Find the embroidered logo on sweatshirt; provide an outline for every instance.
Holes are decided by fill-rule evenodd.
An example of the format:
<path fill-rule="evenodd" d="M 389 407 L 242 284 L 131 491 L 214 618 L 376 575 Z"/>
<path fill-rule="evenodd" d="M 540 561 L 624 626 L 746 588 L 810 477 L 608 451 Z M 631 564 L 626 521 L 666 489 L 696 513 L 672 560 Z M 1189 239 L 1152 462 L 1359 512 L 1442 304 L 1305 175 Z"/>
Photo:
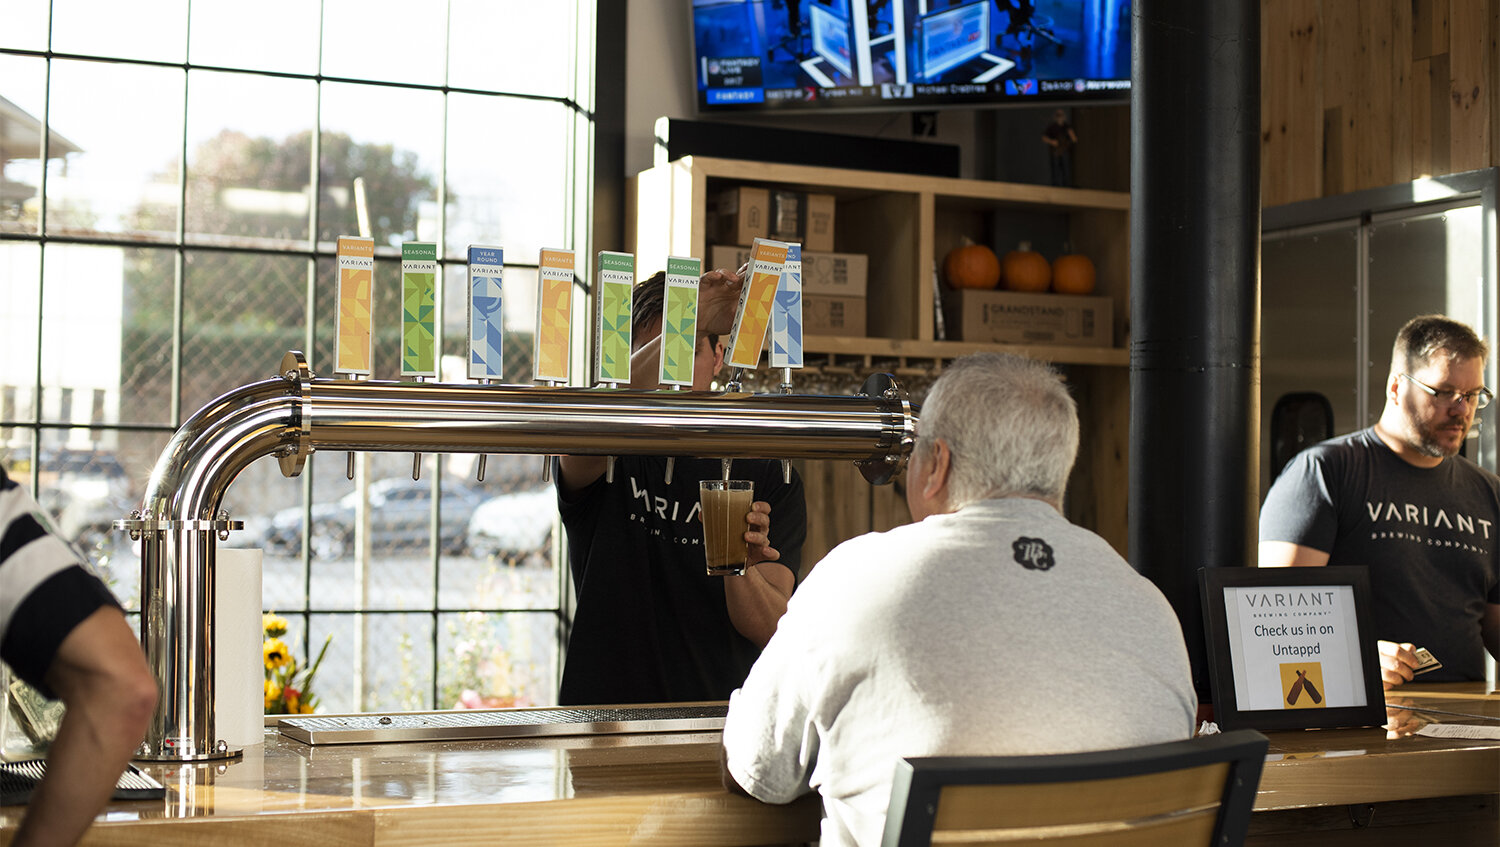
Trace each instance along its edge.
<path fill-rule="evenodd" d="M 1038 538 L 1020 537 L 1014 541 L 1012 545 L 1016 562 L 1030 570 L 1040 570 L 1045 571 L 1051 569 L 1055 563 L 1052 548 L 1043 540 Z"/>

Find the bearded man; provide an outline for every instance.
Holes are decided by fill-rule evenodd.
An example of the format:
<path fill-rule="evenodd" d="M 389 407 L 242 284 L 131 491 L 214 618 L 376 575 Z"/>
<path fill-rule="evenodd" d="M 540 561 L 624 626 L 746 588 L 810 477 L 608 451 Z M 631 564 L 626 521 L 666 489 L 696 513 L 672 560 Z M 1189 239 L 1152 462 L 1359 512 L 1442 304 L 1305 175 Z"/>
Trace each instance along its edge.
<path fill-rule="evenodd" d="M 1424 647 L 1443 665 L 1425 677 L 1427 681 L 1485 680 L 1485 651 L 1500 657 L 1500 477 L 1458 455 L 1477 414 L 1494 396 L 1483 384 L 1488 347 L 1470 327 L 1439 314 L 1415 317 L 1399 330 L 1394 344 L 1382 415 L 1373 427 L 1317 444 L 1294 457 L 1273 484 L 1260 513 L 1259 566 L 1359 565 L 1369 569 L 1384 688 L 1410 681 L 1419 665 L 1415 648 Z"/>

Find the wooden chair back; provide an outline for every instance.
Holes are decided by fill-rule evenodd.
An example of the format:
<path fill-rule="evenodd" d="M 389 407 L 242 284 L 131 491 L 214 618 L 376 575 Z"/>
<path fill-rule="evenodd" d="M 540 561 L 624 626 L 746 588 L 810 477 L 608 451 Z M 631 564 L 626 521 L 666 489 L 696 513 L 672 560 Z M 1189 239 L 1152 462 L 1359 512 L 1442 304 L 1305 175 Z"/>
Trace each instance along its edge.
<path fill-rule="evenodd" d="M 1266 737 L 1253 730 L 1240 730 L 1181 741 L 1106 751 L 1056 755 L 906 758 L 898 762 L 883 839 L 883 847 L 927 847 L 933 845 L 1045 844 L 1072 847 L 1121 847 L 1175 845 L 1234 847 L 1244 840 L 1268 744 Z"/>

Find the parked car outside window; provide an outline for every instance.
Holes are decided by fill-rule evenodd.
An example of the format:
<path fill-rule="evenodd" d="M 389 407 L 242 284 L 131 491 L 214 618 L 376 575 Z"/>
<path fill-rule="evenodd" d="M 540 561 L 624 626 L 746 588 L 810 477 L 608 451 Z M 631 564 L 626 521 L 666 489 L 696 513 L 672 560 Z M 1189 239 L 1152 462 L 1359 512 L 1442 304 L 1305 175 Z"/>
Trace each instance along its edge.
<path fill-rule="evenodd" d="M 417 553 L 426 548 L 430 536 L 432 481 L 396 477 L 377 480 L 369 485 L 369 522 L 371 547 L 382 552 Z M 354 543 L 355 511 L 361 492 L 353 491 L 333 503 L 314 503 L 311 510 L 310 547 L 314 558 L 322 560 L 340 559 L 352 553 Z M 466 530 L 473 512 L 482 501 L 482 494 L 460 484 L 444 482 L 442 490 L 441 550 L 450 554 L 462 553 L 466 545 Z M 296 555 L 301 550 L 304 515 L 300 506 L 275 512 L 260 543 L 267 552 L 278 555 Z"/>
<path fill-rule="evenodd" d="M 511 564 L 545 564 L 551 548 L 553 530 L 557 520 L 556 495 L 551 486 L 504 494 L 485 501 L 474 512 L 468 523 L 467 541 L 469 550 L 473 555 L 484 557 L 498 557 Z"/>

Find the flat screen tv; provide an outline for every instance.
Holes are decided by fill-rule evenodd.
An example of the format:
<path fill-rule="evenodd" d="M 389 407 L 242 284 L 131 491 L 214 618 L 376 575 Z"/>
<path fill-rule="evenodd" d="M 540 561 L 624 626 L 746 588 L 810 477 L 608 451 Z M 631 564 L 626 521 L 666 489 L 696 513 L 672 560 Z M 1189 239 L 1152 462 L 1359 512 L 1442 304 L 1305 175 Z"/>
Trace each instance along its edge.
<path fill-rule="evenodd" d="M 1128 100 L 1130 83 L 1130 0 L 690 0 L 698 113 L 819 110 L 905 110 L 1038 103 L 1080 103 Z"/>

